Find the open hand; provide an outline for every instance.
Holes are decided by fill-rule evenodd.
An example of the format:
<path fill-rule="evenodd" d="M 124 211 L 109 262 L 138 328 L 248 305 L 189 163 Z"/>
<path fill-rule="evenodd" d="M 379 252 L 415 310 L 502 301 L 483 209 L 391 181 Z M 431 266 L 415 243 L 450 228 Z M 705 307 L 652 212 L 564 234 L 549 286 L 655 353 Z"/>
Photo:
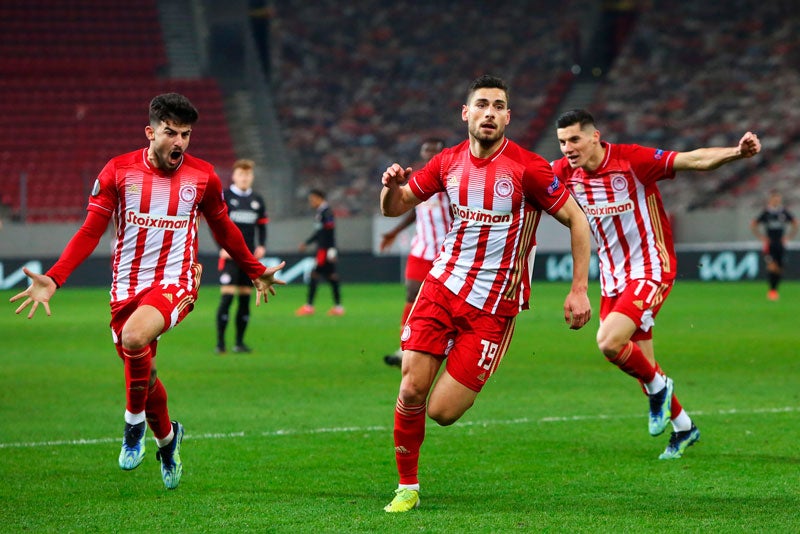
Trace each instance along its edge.
<path fill-rule="evenodd" d="M 51 315 L 49 304 L 50 299 L 57 289 L 55 282 L 48 276 L 41 274 L 35 273 L 23 266 L 23 271 L 32 281 L 31 285 L 25 290 L 10 298 L 9 302 L 15 302 L 21 299 L 25 299 L 19 307 L 14 312 L 19 315 L 23 310 L 32 304 L 31 308 L 27 316 L 28 320 L 33 317 L 40 303 L 43 305 L 47 316 Z"/>
<path fill-rule="evenodd" d="M 253 284 L 257 290 L 256 305 L 259 306 L 262 300 L 266 303 L 268 300 L 268 294 L 276 295 L 274 285 L 286 285 L 285 281 L 274 278 L 275 273 L 281 270 L 285 265 L 285 260 L 278 265 L 273 267 L 268 267 L 262 275 L 258 278 L 253 280 Z"/>

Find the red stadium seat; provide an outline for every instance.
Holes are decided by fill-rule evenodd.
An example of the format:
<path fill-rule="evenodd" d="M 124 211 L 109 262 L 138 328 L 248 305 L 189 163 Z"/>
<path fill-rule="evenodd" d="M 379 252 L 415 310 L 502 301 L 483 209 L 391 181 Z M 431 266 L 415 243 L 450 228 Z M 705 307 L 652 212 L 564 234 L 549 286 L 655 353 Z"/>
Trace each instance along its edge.
<path fill-rule="evenodd" d="M 65 3 L 60 0 L 4 0 L 0 4 L 0 167 L 1 202 L 16 212 L 20 209 L 20 174 L 27 173 L 29 221 L 74 220 L 83 218 L 86 200 L 86 191 L 107 160 L 116 155 L 146 146 L 144 131 L 149 100 L 157 93 L 176 89 L 187 94 L 201 112 L 204 130 L 209 135 L 193 137 L 192 152 L 226 165 L 234 161 L 234 151 L 225 117 L 222 96 L 214 80 L 165 81 L 156 77 L 167 62 L 155 0 L 145 0 L 133 3 L 92 0 Z"/>

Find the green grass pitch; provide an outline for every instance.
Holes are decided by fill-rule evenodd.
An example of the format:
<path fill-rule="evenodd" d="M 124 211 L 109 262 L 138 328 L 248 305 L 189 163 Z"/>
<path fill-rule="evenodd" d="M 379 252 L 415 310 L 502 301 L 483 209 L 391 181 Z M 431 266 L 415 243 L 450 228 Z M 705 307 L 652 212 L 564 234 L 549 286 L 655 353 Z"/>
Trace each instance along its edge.
<path fill-rule="evenodd" d="M 535 309 L 520 315 L 514 341 L 500 368 L 460 423 L 444 429 L 429 421 L 421 458 L 422 507 L 405 515 L 382 512 L 397 484 L 391 428 L 400 371 L 383 365 L 382 355 L 396 349 L 404 290 L 399 284 L 343 286 L 345 317 L 326 317 L 330 289 L 322 285 L 317 300 L 319 315 L 297 319 L 292 313 L 305 299 L 303 286 L 282 287 L 266 306 L 253 309 L 248 339 L 254 354 L 218 356 L 213 353 L 217 288 L 204 286 L 195 311 L 177 328 L 162 337 L 157 363 L 169 395 L 171 414 L 185 425 L 183 480 L 174 492 L 163 489 L 151 433 L 144 464 L 131 473 L 117 468 L 124 398 L 122 367 L 110 343 L 107 291 L 64 288 L 52 300 L 52 317 L 41 314 L 30 321 L 13 313 L 9 290 L 0 294 L 6 303 L 0 321 L 0 531 L 6 532 L 532 532 L 635 532 L 676 530 L 694 532 L 797 532 L 800 528 L 800 335 L 797 321 L 800 283 L 784 283 L 780 302 L 767 302 L 765 283 L 678 283 L 656 323 L 656 355 L 676 383 L 676 392 L 702 431 L 702 440 L 677 461 L 658 461 L 670 432 L 654 439 L 647 434 L 646 401 L 634 381 L 606 362 L 595 347 L 596 316 L 582 331 L 570 331 L 563 323 L 561 308 L 567 285 L 545 283 L 534 286 Z M 590 290 L 596 315 L 599 288 L 593 284 Z"/>

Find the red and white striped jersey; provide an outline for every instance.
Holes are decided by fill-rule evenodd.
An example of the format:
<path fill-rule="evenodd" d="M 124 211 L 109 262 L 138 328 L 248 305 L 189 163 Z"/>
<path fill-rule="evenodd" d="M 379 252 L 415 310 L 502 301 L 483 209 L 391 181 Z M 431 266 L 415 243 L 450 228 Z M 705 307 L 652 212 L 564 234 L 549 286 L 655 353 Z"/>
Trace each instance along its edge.
<path fill-rule="evenodd" d="M 672 179 L 675 175 L 673 167 L 676 152 L 633 145 L 602 143 L 606 153 L 602 164 L 592 173 L 580 168 L 572 169 L 565 157 L 553 162 L 554 173 L 563 180 L 588 217 L 597 247 L 602 294 L 606 296 L 615 296 L 621 293 L 631 280 L 646 278 L 656 281 L 670 281 L 676 277 L 676 262 L 671 227 L 656 182 L 663 179 Z"/>
<path fill-rule="evenodd" d="M 542 211 L 556 213 L 570 197 L 566 189 L 554 175 L 546 160 L 506 139 L 497 151 L 488 158 L 480 159 L 471 155 L 467 140 L 434 156 L 423 169 L 411 177 L 409 184 L 413 193 L 423 201 L 440 191 L 446 191 L 450 200 L 453 222 L 445 238 L 442 249 L 429 274 L 438 279 L 452 292 L 470 304 L 489 313 L 511 316 L 528 307 L 535 243 L 535 233 Z"/>
<path fill-rule="evenodd" d="M 147 159 L 147 148 L 112 158 L 99 174 L 87 210 L 114 215 L 116 231 L 112 260 L 113 278 L 111 290 L 111 303 L 125 300 L 156 284 L 169 283 L 178 284 L 190 290 L 196 289 L 191 266 L 197 262 L 198 244 L 198 217 L 202 212 L 209 219 L 217 219 L 226 214 L 226 206 L 222 196 L 221 182 L 209 163 L 185 154 L 179 169 L 167 174 L 152 166 Z"/>
<path fill-rule="evenodd" d="M 452 217 L 450 213 L 450 200 L 445 192 L 438 192 L 425 201 L 416 206 L 415 221 L 415 233 L 412 239 L 409 255 L 429 261 L 433 261 L 439 253 L 444 238 L 452 222 Z"/>

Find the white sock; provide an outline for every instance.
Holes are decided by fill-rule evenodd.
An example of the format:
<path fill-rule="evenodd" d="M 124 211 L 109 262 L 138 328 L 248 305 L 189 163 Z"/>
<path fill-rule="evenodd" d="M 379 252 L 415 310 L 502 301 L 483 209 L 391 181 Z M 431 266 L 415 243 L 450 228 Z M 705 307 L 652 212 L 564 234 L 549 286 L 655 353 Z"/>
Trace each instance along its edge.
<path fill-rule="evenodd" d="M 165 446 L 169 444 L 172 440 L 174 436 L 174 428 L 172 427 L 171 426 L 169 434 L 164 438 L 155 438 L 158 447 L 160 448 Z"/>
<path fill-rule="evenodd" d="M 645 388 L 650 395 L 657 393 L 663 389 L 666 385 L 664 378 L 661 374 L 657 372 L 651 382 L 645 384 Z"/>
<path fill-rule="evenodd" d="M 412 490 L 419 491 L 420 487 L 419 483 L 415 484 L 400 484 L 398 485 L 398 489 L 407 489 Z"/>
<path fill-rule="evenodd" d="M 672 419 L 672 423 L 673 427 L 676 432 L 687 431 L 691 429 L 692 425 L 692 420 L 688 415 L 685 410 L 681 410 L 680 414 L 676 417 Z"/>
<path fill-rule="evenodd" d="M 129 412 L 127 409 L 124 416 L 125 422 L 132 425 L 136 425 L 145 421 L 146 419 L 144 411 L 136 414 Z"/>

